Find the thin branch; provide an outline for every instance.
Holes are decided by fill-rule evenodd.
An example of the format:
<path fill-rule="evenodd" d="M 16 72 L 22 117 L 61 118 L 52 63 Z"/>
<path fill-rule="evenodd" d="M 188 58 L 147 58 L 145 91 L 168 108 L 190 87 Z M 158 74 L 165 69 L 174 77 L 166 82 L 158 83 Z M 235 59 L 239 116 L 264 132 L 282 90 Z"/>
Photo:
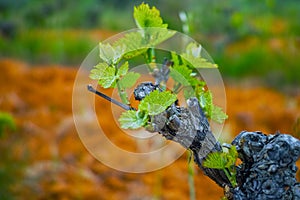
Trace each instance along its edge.
<path fill-rule="evenodd" d="M 125 110 L 136 110 L 136 109 L 128 105 L 122 103 L 114 99 L 113 99 L 106 95 L 98 91 L 92 87 L 93 86 L 89 84 L 87 87 L 87 89 L 91 92 L 92 92 L 114 104 L 124 109 Z"/>

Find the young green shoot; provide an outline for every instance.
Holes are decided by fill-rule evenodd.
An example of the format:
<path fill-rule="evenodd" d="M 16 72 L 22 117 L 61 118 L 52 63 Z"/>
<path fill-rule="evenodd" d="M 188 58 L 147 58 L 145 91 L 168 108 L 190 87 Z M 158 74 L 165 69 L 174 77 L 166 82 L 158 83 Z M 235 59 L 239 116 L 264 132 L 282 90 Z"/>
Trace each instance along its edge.
<path fill-rule="evenodd" d="M 174 36 L 176 32 L 168 29 L 168 24 L 164 23 L 159 10 L 144 3 L 134 7 L 133 16 L 137 27 L 139 31 L 135 32 L 128 32 L 112 43 L 99 43 L 99 56 L 101 60 L 91 71 L 90 78 L 97 81 L 102 88 L 117 88 L 122 103 L 115 100 L 96 90 L 89 85 L 88 90 L 109 101 L 117 105 L 125 110 L 120 116 L 118 120 L 122 128 L 127 129 L 149 128 L 149 122 L 157 115 L 164 114 L 169 107 L 173 105 L 178 98 L 178 94 L 182 91 L 186 100 L 192 97 L 197 97 L 201 108 L 208 119 L 221 123 L 228 117 L 219 106 L 213 105 L 213 95 L 201 78 L 198 68 L 217 68 L 218 66 L 203 57 L 202 46 L 192 42 L 186 46 L 183 53 L 170 52 L 170 56 L 165 60 L 168 65 L 159 68 L 157 64 L 157 55 L 160 53 L 155 51 L 157 45 Z M 155 84 L 159 89 L 151 92 L 144 98 L 140 101 L 137 109 L 131 107 L 127 94 L 127 90 L 135 86 L 140 77 L 139 73 L 129 71 L 134 66 L 130 66 L 130 60 L 139 56 L 145 58 L 144 62 L 148 67 L 148 72 L 156 79 Z M 237 157 L 237 153 L 235 147 L 231 147 L 227 153 L 213 153 L 208 155 L 204 164 L 206 167 L 224 170 L 233 188 L 237 186 L 236 180 L 235 163 Z M 194 166 L 192 161 L 191 163 L 192 152 L 188 150 L 188 179 L 190 191 L 190 200 L 196 200 L 193 173 L 194 175 Z M 169 77 L 173 79 L 173 86 L 169 87 L 167 92 L 167 81 Z"/>
<path fill-rule="evenodd" d="M 203 162 L 203 166 L 209 168 L 218 169 L 223 170 L 231 184 L 232 188 L 233 188 L 237 187 L 236 174 L 236 162 L 238 157 L 238 153 L 235 146 L 231 146 L 228 150 L 228 152 L 215 152 L 208 154 L 208 155 L 205 161 Z"/>

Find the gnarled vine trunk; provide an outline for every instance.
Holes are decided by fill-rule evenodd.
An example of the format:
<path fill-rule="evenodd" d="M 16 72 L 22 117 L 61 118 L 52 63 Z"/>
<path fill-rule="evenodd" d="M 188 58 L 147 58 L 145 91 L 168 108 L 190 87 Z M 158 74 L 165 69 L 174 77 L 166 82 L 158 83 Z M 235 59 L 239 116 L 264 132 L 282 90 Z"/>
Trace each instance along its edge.
<path fill-rule="evenodd" d="M 159 127 L 159 133 L 168 139 L 179 143 L 184 147 L 193 151 L 195 161 L 201 170 L 209 177 L 226 190 L 225 195 L 228 199 L 247 200 L 254 200 L 258 199 L 263 200 L 278 199 L 287 200 L 295 200 L 300 199 L 300 185 L 295 178 L 297 169 L 295 163 L 298 159 L 300 154 L 300 141 L 292 136 L 284 134 L 266 135 L 260 132 L 242 132 L 233 140 L 232 145 L 236 146 L 242 163 L 237 168 L 237 177 L 238 187 L 232 188 L 223 170 L 207 168 L 203 166 L 203 162 L 208 154 L 212 152 L 222 152 L 221 144 L 215 138 L 211 131 L 209 123 L 202 111 L 199 105 L 197 98 L 190 98 L 187 102 L 187 108 L 176 106 L 172 106 L 163 113 L 153 117 L 151 120 L 152 126 Z"/>

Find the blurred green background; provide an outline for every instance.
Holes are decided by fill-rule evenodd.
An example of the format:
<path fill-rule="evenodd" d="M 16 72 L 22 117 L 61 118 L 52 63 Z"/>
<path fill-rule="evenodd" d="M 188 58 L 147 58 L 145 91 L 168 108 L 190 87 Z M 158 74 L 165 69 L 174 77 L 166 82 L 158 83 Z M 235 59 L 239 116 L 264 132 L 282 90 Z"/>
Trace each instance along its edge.
<path fill-rule="evenodd" d="M 266 84 L 280 88 L 287 85 L 299 85 L 300 64 L 299 60 L 300 52 L 300 8 L 298 0 L 227 0 L 223 1 L 213 0 L 187 0 L 183 1 L 163 0 L 144 1 L 155 6 L 159 9 L 164 20 L 169 24 L 169 28 L 182 31 L 183 24 L 189 27 L 189 34 L 203 45 L 208 51 L 216 63 L 220 64 L 220 70 L 225 79 L 238 79 L 248 77 L 258 79 Z M 110 33 L 99 38 L 104 40 L 112 34 L 135 27 L 132 15 L 133 6 L 139 4 L 143 1 L 121 0 L 88 0 L 82 1 L 60 0 L 0 0 L 0 47 L 1 57 L 9 57 L 21 59 L 33 63 L 55 63 L 69 65 L 79 65 L 91 49 L 97 45 L 99 37 L 92 37 L 92 33 L 101 35 L 102 31 L 108 31 Z M 183 10 L 189 19 L 184 23 L 180 20 L 179 15 Z"/>

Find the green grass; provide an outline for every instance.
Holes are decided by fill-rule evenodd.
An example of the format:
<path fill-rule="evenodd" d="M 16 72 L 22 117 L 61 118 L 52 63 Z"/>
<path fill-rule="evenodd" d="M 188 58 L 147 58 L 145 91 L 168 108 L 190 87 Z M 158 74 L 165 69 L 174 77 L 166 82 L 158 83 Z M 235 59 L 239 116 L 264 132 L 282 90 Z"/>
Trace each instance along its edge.
<path fill-rule="evenodd" d="M 254 76 L 276 85 L 288 84 L 299 85 L 300 81 L 298 77 L 300 73 L 300 68 L 297 61 L 300 53 L 297 38 L 300 33 L 300 26 L 299 22 L 300 10 L 297 1 L 289 0 L 283 2 L 279 0 L 254 1 L 248 0 L 232 0 L 226 3 L 215 0 L 192 0 L 187 3 L 168 0 L 164 2 L 156 0 L 149 3 L 161 10 L 161 15 L 170 26 L 168 27 L 181 31 L 182 25 L 178 17 L 178 11 L 186 11 L 189 16 L 193 16 L 190 22 L 194 32 L 190 35 L 203 44 L 215 61 L 220 66 L 220 70 L 223 76 L 237 79 L 249 76 Z M 93 29 L 114 30 L 119 32 L 134 28 L 134 23 L 132 15 L 133 6 L 142 1 L 94 0 L 88 0 L 79 4 L 71 1 L 62 2 L 58 0 L 49 2 L 45 0 L 21 0 L 0 5 L 0 18 L 0 26 L 3 21 L 11 23 L 16 26 L 15 36 L 6 37 L 0 36 L 0 57 L 8 57 L 20 59 L 31 62 L 69 64 L 80 64 L 89 52 L 97 45 L 99 41 L 91 38 L 89 34 L 84 33 L 76 33 L 76 30 Z M 284 47 L 280 49 L 269 48 L 266 43 L 273 38 L 278 38 L 283 41 Z M 256 38 L 259 42 L 249 48 L 247 38 L 250 37 Z M 236 44 L 240 44 L 239 48 L 233 51 L 229 49 Z M 220 42 L 219 38 L 227 38 Z"/>
<path fill-rule="evenodd" d="M 30 62 L 49 63 L 72 64 L 77 64 L 82 62 L 85 57 L 98 43 L 87 36 L 76 34 L 76 30 L 73 35 L 70 31 L 48 30 L 31 30 L 22 32 L 13 38 L 6 38 L 0 37 L 0 48 L 2 51 L 1 57 L 11 57 L 26 60 Z"/>
<path fill-rule="evenodd" d="M 247 40 L 242 40 L 237 43 L 241 46 L 233 50 L 226 48 L 222 52 L 215 55 L 214 58 L 215 62 L 219 64 L 220 68 L 219 68 L 223 76 L 233 78 L 239 79 L 247 77 L 252 77 L 260 79 L 268 85 L 279 87 L 287 85 L 300 85 L 300 78 L 299 80 L 300 69 L 297 59 L 300 55 L 299 51 L 296 46 L 296 41 L 289 38 L 279 38 L 278 41 L 282 43 L 282 47 L 274 48 L 270 47 L 270 39 L 258 39 L 258 43 L 247 48 L 248 44 Z"/>

